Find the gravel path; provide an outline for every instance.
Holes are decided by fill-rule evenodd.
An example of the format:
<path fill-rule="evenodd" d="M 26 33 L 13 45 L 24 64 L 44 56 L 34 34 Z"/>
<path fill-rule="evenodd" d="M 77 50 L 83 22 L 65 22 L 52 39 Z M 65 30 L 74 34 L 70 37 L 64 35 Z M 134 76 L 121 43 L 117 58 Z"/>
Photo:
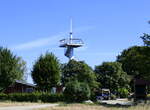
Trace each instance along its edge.
<path fill-rule="evenodd" d="M 22 106 L 15 106 L 9 107 L 11 106 L 7 107 L 0 107 L 0 110 L 31 110 L 41 108 L 51 107 L 59 105 L 57 104 L 38 104 L 40 105 L 36 105 Z"/>

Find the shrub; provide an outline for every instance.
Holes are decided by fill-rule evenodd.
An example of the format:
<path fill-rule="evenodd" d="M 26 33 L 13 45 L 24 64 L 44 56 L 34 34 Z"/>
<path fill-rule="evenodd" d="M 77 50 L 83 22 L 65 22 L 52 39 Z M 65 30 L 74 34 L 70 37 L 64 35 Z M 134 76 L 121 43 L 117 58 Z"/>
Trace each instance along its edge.
<path fill-rule="evenodd" d="M 120 98 L 127 98 L 129 93 L 128 89 L 124 88 L 119 88 L 118 90 L 118 94 Z"/>
<path fill-rule="evenodd" d="M 38 93 L 12 93 L 14 94 L 9 94 L 8 96 L 10 100 L 15 101 L 24 102 L 22 101 L 31 102 L 38 102 L 39 99 L 40 101 L 40 95 L 42 94 Z"/>
<path fill-rule="evenodd" d="M 40 92 L 36 92 L 34 93 L 20 93 L 6 94 L 0 94 L 0 100 L 8 100 L 22 102 L 37 102 L 41 101 L 44 102 L 55 102 L 64 101 L 64 99 L 63 94 L 56 94 L 44 93 Z"/>
<path fill-rule="evenodd" d="M 85 83 L 76 81 L 71 81 L 73 82 L 69 82 L 66 86 L 66 88 L 64 92 L 64 96 L 66 99 L 66 101 L 73 102 L 81 102 L 89 99 L 91 94 L 89 86 Z"/>
<path fill-rule="evenodd" d="M 57 102 L 64 101 L 64 99 L 63 94 L 55 94 L 43 93 L 40 98 L 42 102 Z"/>
<path fill-rule="evenodd" d="M 8 97 L 8 95 L 3 93 L 0 93 L 0 99 L 1 101 L 5 100 L 9 100 Z"/>

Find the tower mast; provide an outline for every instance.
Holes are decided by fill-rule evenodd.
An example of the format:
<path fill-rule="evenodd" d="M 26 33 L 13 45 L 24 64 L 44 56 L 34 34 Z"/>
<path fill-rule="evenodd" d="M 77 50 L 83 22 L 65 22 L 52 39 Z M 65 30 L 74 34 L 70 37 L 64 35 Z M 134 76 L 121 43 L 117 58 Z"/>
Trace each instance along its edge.
<path fill-rule="evenodd" d="M 70 39 L 72 39 L 73 35 L 72 37 L 73 32 L 72 21 L 72 17 L 70 20 Z"/>

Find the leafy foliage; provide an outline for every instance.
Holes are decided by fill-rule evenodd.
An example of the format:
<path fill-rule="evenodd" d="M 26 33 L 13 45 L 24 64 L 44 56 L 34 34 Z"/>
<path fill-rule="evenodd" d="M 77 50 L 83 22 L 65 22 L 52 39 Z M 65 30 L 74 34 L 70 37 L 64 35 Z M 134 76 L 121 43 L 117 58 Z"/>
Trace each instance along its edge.
<path fill-rule="evenodd" d="M 53 55 L 55 54 L 49 53 L 45 53 L 47 54 L 43 56 L 43 55 L 40 56 L 36 62 L 33 67 L 32 76 L 33 80 L 37 85 L 40 90 L 45 91 L 50 91 L 51 88 L 57 86 L 59 83 L 60 85 L 60 65 L 58 59 Z"/>
<path fill-rule="evenodd" d="M 112 91 L 110 92 L 117 92 L 117 90 L 121 87 L 129 88 L 129 84 L 128 86 L 129 80 L 127 74 L 127 73 L 122 70 L 122 66 L 121 63 L 117 62 L 104 62 L 103 64 L 95 67 L 95 71 L 97 75 L 97 79 L 99 83 L 100 82 L 102 84 L 102 88 L 108 88 Z"/>
<path fill-rule="evenodd" d="M 145 35 L 141 36 L 141 38 L 143 41 L 145 46 L 150 46 L 150 35 L 145 33 L 143 34 Z"/>
<path fill-rule="evenodd" d="M 129 48 L 125 50 L 122 51 L 124 52 L 120 53 L 122 54 L 118 56 L 117 59 L 118 62 L 122 63 L 123 70 L 127 72 L 127 74 L 132 75 L 134 76 L 143 78 L 148 79 L 150 78 L 150 68 L 149 70 L 150 66 L 150 47 L 144 46 L 134 46 Z"/>
<path fill-rule="evenodd" d="M 72 81 L 68 83 L 67 82 L 66 88 L 64 92 L 64 95 L 67 100 L 67 101 L 74 102 L 81 102 L 89 99 L 91 94 L 90 93 L 90 89 L 88 85 L 88 84 L 81 82 L 76 81 Z"/>
<path fill-rule="evenodd" d="M 64 97 L 63 94 L 53 94 L 42 92 L 35 92 L 31 93 L 20 93 L 6 94 L 2 94 L 1 92 L 0 96 L 0 100 L 3 101 L 8 100 L 12 101 L 25 102 L 25 101 L 28 102 L 40 102 L 38 101 L 43 102 L 57 102 L 64 101 Z"/>
<path fill-rule="evenodd" d="M 18 58 L 15 54 L 14 56 L 13 54 L 10 50 L 6 48 L 0 47 L 0 91 L 1 91 L 6 88 L 16 80 L 22 80 L 26 69 L 25 62 L 26 61 L 23 61 L 19 56 Z"/>
<path fill-rule="evenodd" d="M 129 94 L 129 90 L 123 87 L 121 88 L 119 88 L 117 92 L 119 93 L 117 94 L 121 97 L 119 98 L 127 98 Z"/>
<path fill-rule="evenodd" d="M 67 65 L 66 63 L 63 67 L 62 72 L 63 76 L 62 74 L 62 81 L 64 85 L 65 85 L 69 82 L 73 80 L 76 80 L 80 82 L 84 82 L 88 84 L 91 90 L 93 90 L 93 89 L 98 87 L 98 83 L 96 81 L 96 76 L 94 72 L 91 67 L 90 67 L 85 63 L 81 61 L 80 62 L 73 60 L 70 60 Z"/>

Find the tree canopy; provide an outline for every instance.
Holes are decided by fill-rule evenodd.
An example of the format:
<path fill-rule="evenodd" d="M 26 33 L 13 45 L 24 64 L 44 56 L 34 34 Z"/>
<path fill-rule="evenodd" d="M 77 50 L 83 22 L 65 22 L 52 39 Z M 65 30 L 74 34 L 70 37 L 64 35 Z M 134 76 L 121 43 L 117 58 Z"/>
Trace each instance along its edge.
<path fill-rule="evenodd" d="M 32 75 L 32 76 L 34 83 L 36 83 L 39 89 L 43 91 L 50 91 L 52 87 L 54 87 L 58 85 L 59 83 L 60 85 L 60 77 L 61 79 L 60 72 L 60 65 L 59 61 L 56 56 L 52 53 L 48 53 L 48 51 L 45 55 L 41 55 L 38 59 L 33 66 Z"/>
<path fill-rule="evenodd" d="M 140 37 L 143 41 L 145 46 L 150 46 L 150 35 L 145 33 L 144 34 L 144 35 Z"/>
<path fill-rule="evenodd" d="M 65 86 L 68 82 L 69 82 L 73 80 L 76 80 L 80 82 L 84 82 L 88 84 L 91 89 L 96 88 L 98 87 L 98 83 L 96 81 L 96 76 L 94 72 L 91 67 L 90 67 L 85 63 L 83 61 L 79 61 L 71 60 L 67 63 L 69 64 L 65 64 L 62 69 L 62 81 Z"/>
<path fill-rule="evenodd" d="M 17 80 L 23 80 L 23 77 L 26 71 L 26 68 L 25 61 L 22 60 L 21 57 L 18 57 L 12 53 L 9 49 L 1 47 L 0 48 L 0 91 L 4 90 L 6 88 L 11 84 L 15 82 Z"/>
<path fill-rule="evenodd" d="M 150 68 L 149 70 L 150 66 L 150 47 L 146 46 L 135 46 L 131 47 L 122 51 L 121 55 L 118 56 L 117 59 L 118 62 L 122 63 L 123 70 L 127 72 L 127 74 L 140 77 L 145 79 L 149 79 L 150 77 Z"/>
<path fill-rule="evenodd" d="M 97 81 L 101 83 L 103 89 L 104 88 L 109 88 L 112 92 L 116 92 L 119 88 L 127 88 L 128 90 L 129 86 L 129 80 L 127 74 L 127 73 L 122 70 L 122 66 L 121 63 L 117 62 L 104 62 L 103 64 L 95 67 L 95 71 L 97 75 Z"/>

